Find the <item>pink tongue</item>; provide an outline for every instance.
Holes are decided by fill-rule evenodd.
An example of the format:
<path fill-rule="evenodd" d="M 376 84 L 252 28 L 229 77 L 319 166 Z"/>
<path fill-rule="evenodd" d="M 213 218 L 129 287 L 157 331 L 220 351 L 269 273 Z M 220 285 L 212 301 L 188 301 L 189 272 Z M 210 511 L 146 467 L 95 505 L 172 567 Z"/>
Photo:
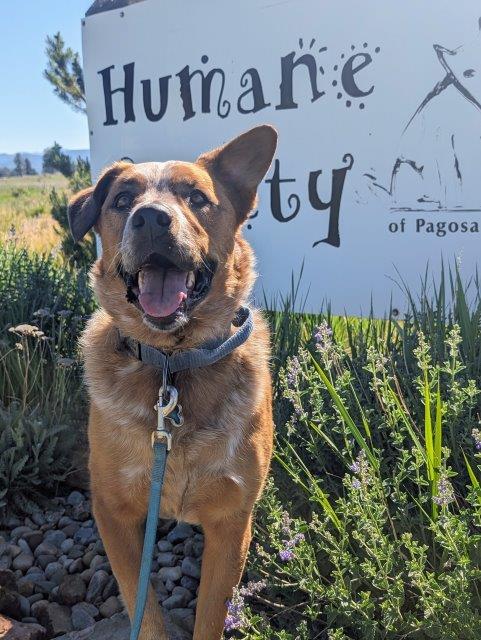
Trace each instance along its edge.
<path fill-rule="evenodd" d="M 140 293 L 138 299 L 145 313 L 153 317 L 162 318 L 173 314 L 187 297 L 187 292 L 186 281 L 187 273 L 180 270 L 149 267 L 144 267 L 139 277 L 139 287 Z"/>

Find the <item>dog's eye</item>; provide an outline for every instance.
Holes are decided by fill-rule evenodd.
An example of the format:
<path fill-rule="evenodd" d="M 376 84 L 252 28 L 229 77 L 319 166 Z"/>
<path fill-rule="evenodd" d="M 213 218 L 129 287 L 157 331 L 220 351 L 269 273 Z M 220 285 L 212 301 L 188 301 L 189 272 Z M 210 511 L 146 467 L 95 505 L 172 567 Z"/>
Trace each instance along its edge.
<path fill-rule="evenodd" d="M 115 208 L 121 211 L 123 211 L 131 207 L 133 200 L 132 195 L 125 193 L 121 193 L 115 198 L 114 205 Z"/>
<path fill-rule="evenodd" d="M 188 199 L 190 204 L 195 208 L 200 208 L 210 203 L 206 195 L 201 191 L 196 189 L 191 192 Z"/>

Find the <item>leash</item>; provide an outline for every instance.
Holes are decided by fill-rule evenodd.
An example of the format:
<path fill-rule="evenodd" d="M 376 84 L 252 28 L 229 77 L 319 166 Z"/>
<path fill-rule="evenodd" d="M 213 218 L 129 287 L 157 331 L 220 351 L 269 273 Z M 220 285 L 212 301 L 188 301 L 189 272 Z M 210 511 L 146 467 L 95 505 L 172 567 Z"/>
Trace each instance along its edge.
<path fill-rule="evenodd" d="M 188 350 L 170 355 L 156 348 L 140 343 L 129 338 L 123 338 L 124 343 L 131 353 L 143 362 L 162 369 L 162 380 L 157 402 L 154 408 L 157 412 L 157 428 L 152 434 L 153 463 L 148 508 L 134 613 L 131 625 L 130 640 L 138 640 L 141 629 L 147 599 L 151 566 L 156 536 L 164 476 L 168 454 L 172 446 L 172 433 L 166 424 L 168 420 L 172 426 L 182 426 L 183 422 L 182 408 L 178 401 L 178 390 L 172 385 L 168 384 L 170 374 L 178 371 L 206 366 L 222 359 L 247 340 L 253 329 L 252 311 L 247 307 L 241 307 L 232 323 L 240 329 L 227 339 L 208 343 L 201 348 Z"/>

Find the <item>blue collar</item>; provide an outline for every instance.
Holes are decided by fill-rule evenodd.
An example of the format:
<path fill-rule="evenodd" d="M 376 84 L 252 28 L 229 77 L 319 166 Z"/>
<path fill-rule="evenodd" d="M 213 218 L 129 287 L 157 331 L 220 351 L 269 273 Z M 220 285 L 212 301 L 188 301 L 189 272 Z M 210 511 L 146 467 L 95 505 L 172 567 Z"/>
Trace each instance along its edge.
<path fill-rule="evenodd" d="M 169 354 L 159 349 L 139 342 L 130 338 L 123 338 L 124 343 L 132 354 L 141 361 L 163 371 L 167 369 L 172 374 L 180 371 L 208 366 L 222 359 L 231 353 L 248 339 L 253 329 L 253 315 L 250 307 L 239 307 L 232 324 L 239 329 L 228 338 L 211 341 L 202 347 L 176 352 Z"/>

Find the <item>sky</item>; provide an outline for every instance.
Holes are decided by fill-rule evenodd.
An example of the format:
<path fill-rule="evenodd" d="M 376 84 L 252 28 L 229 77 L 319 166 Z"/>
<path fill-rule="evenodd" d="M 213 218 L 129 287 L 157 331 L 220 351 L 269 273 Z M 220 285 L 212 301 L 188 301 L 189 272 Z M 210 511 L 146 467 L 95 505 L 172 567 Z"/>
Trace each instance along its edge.
<path fill-rule="evenodd" d="M 75 112 L 55 96 L 50 84 L 43 78 L 43 71 L 46 65 L 45 46 L 46 36 L 60 31 L 67 45 L 81 53 L 81 19 L 94 0 L 1 0 L 0 35 L 0 153 L 29 152 L 40 152 L 57 140 L 62 147 L 70 149 L 88 149 L 88 130 L 86 116 Z"/>

